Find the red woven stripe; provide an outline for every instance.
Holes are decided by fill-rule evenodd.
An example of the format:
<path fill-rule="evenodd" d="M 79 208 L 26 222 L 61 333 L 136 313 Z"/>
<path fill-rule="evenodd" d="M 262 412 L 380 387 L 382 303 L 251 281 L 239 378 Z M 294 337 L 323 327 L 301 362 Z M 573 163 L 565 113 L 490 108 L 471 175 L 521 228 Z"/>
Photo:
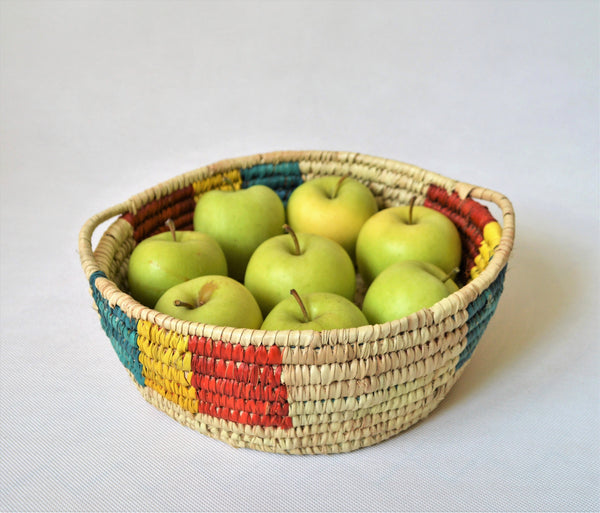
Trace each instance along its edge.
<path fill-rule="evenodd" d="M 253 399 L 264 401 L 277 402 L 285 402 L 287 399 L 287 390 L 285 386 L 280 384 L 265 385 L 258 387 L 252 383 L 224 378 L 217 378 L 213 376 L 197 374 L 193 374 L 191 380 L 191 384 L 195 389 L 246 400 Z"/>
<path fill-rule="evenodd" d="M 175 223 L 176 229 L 181 230 L 188 230 L 193 229 L 193 218 L 195 206 L 193 186 L 190 185 L 163 197 L 150 202 L 140 208 L 136 214 L 128 213 L 121 217 L 127 221 L 134 227 L 134 231 L 133 238 L 138 242 L 152 235 L 166 231 L 168 229 L 164 224 L 167 219 L 171 218 Z"/>
<path fill-rule="evenodd" d="M 199 412 L 245 424 L 267 426 L 292 427 L 291 419 L 288 415 L 287 388 L 281 383 L 282 357 L 280 349 L 276 346 L 244 346 L 203 337 L 191 336 L 188 340 L 188 350 L 192 353 L 191 366 L 192 373 L 191 384 L 196 390 Z"/>
<path fill-rule="evenodd" d="M 255 363 L 259 365 L 277 365 L 281 363 L 281 352 L 278 346 L 273 345 L 268 348 L 261 346 L 254 346 L 252 345 L 245 347 L 240 344 L 234 344 L 217 340 L 217 341 L 204 337 L 191 336 L 188 342 L 188 349 L 193 355 L 200 356 L 209 356 L 216 359 L 232 360 L 236 362 Z"/>
<path fill-rule="evenodd" d="M 199 374 L 219 378 L 234 380 L 246 383 L 250 383 L 255 386 L 260 384 L 262 386 L 270 385 L 274 386 L 280 384 L 281 374 L 281 366 L 262 365 L 239 363 L 230 360 L 192 355 L 191 369 Z"/>

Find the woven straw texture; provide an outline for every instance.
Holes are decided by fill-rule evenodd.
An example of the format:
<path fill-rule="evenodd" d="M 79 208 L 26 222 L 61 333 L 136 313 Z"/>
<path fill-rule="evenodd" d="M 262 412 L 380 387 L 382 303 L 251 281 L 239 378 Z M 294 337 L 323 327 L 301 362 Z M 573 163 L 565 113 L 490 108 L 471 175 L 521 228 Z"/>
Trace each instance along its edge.
<path fill-rule="evenodd" d="M 400 162 L 355 153 L 316 151 L 270 153 L 225 160 L 188 172 L 143 192 L 90 218 L 80 230 L 79 255 L 103 327 L 118 357 L 145 399 L 184 425 L 235 446 L 282 453 L 305 454 L 348 452 L 384 441 L 426 417 L 439 404 L 462 373 L 497 306 L 514 237 L 514 213 L 510 201 L 499 193 L 464 183 Z M 224 175 L 242 189 L 259 183 L 272 187 L 285 203 L 295 186 L 322 175 L 350 175 L 370 187 L 380 208 L 407 204 L 414 195 L 417 202 L 442 212 L 456 224 L 463 242 L 463 259 L 459 278 L 462 288 L 431 307 L 393 322 L 350 329 L 321 331 L 264 331 L 206 325 L 175 319 L 139 304 L 127 292 L 127 268 L 130 254 L 138 242 L 165 229 L 165 221 L 172 217 L 178 230 L 193 228 L 193 211 L 200 194 L 225 185 Z M 92 249 L 92 235 L 100 223 L 115 218 Z M 501 225 L 482 202 L 495 203 L 502 214 Z"/>

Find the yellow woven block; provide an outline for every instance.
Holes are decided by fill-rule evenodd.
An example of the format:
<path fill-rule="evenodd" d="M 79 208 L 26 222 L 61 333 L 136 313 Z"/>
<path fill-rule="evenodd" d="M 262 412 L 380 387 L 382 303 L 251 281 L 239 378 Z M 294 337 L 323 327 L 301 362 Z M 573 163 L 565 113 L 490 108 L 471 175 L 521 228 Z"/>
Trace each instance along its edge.
<path fill-rule="evenodd" d="M 481 260 L 483 264 L 484 265 L 488 263 L 491 257 L 491 253 L 492 253 L 486 241 L 485 240 L 480 244 L 479 251 L 480 262 Z"/>
<path fill-rule="evenodd" d="M 471 268 L 470 273 L 472 279 L 478 276 L 487 266 L 493 255 L 496 248 L 500 242 L 502 231 L 501 226 L 496 222 L 489 222 L 484 226 L 483 233 L 483 240 L 479 247 L 479 254 L 474 259 L 475 265 Z"/>
<path fill-rule="evenodd" d="M 144 364 L 141 357 L 143 355 L 148 357 L 148 362 L 159 362 L 167 366 L 173 366 L 173 368 L 179 371 L 191 371 L 191 362 L 192 356 L 190 352 L 180 352 L 176 349 L 172 348 L 166 348 L 158 344 L 143 336 L 138 336 L 138 345 L 140 352 L 140 361 Z"/>
<path fill-rule="evenodd" d="M 146 354 L 141 353 L 140 356 L 140 361 L 143 366 L 143 373 L 144 377 L 163 384 L 167 388 L 165 383 L 170 382 L 175 383 L 184 387 L 190 387 L 190 381 L 186 372 L 169 366 L 161 362 L 154 360 Z"/>
<path fill-rule="evenodd" d="M 238 169 L 234 169 L 225 173 L 208 177 L 200 181 L 193 183 L 194 199 L 197 203 L 198 198 L 204 193 L 214 189 L 227 190 L 231 187 L 223 177 L 227 177 L 233 184 L 236 190 L 240 189 L 242 184 L 242 180 L 240 172 Z"/>
<path fill-rule="evenodd" d="M 502 229 L 499 223 L 495 222 L 491 222 L 486 224 L 483 230 L 484 239 L 492 251 L 492 254 L 500 243 L 501 238 L 502 234 Z"/>
<path fill-rule="evenodd" d="M 146 386 L 153 389 L 168 400 L 179 405 L 181 408 L 194 414 L 198 413 L 198 401 L 195 397 L 190 397 L 186 395 L 181 395 L 175 391 L 166 389 L 161 382 L 156 382 L 149 378 L 146 381 Z"/>
<path fill-rule="evenodd" d="M 147 339 L 151 338 L 150 337 L 150 331 L 153 326 L 154 326 L 151 322 L 143 320 L 139 320 L 137 324 L 138 339 L 140 337 L 144 337 Z"/>

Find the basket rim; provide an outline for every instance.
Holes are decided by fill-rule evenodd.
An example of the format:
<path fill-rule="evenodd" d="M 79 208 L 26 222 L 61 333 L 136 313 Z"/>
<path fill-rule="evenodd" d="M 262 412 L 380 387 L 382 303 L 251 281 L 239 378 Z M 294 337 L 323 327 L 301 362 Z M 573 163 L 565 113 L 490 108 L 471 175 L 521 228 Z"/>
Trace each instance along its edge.
<path fill-rule="evenodd" d="M 501 193 L 482 187 L 451 179 L 437 173 L 400 161 L 358 153 L 334 151 L 301 151 L 280 151 L 223 159 L 203 167 L 183 173 L 143 191 L 90 217 L 80 229 L 78 245 L 81 265 L 89 282 L 96 273 L 93 284 L 112 306 L 118 305 L 128 317 L 148 321 L 167 330 L 186 335 L 194 335 L 240 342 L 244 344 L 307 347 L 317 347 L 342 341 L 364 341 L 383 338 L 434 325 L 464 309 L 493 282 L 507 263 L 514 243 L 515 221 L 514 209 L 509 199 Z M 463 199 L 469 198 L 492 202 L 501 209 L 502 217 L 500 241 L 494 252 L 494 256 L 483 271 L 461 288 L 435 304 L 405 317 L 381 324 L 319 331 L 309 330 L 282 330 L 278 331 L 227 327 L 181 320 L 142 305 L 105 276 L 96 259 L 92 245 L 92 235 L 99 225 L 113 218 L 129 212 L 135 213 L 140 206 L 184 187 L 199 179 L 223 171 L 260 164 L 275 164 L 289 161 L 306 161 L 361 164 L 384 170 L 401 170 L 406 173 L 426 179 L 427 183 L 439 185 L 451 192 L 455 192 Z"/>

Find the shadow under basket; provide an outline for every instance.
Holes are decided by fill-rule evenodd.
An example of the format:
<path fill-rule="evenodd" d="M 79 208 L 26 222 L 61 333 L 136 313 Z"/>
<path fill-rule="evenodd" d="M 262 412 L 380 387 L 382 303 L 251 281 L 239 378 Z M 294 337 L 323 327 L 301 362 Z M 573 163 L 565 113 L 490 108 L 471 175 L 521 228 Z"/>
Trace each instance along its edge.
<path fill-rule="evenodd" d="M 497 306 L 514 237 L 514 213 L 510 201 L 499 193 L 461 182 L 401 162 L 354 153 L 318 151 L 284 151 L 223 160 L 176 177 L 143 192 L 90 218 L 81 229 L 79 240 L 80 257 L 103 328 L 121 362 L 146 400 L 184 425 L 236 447 L 245 447 L 269 452 L 307 454 L 348 452 L 378 443 L 400 433 L 428 415 L 439 404 L 464 370 Z M 408 204 L 411 198 L 446 215 L 456 224 L 462 239 L 463 255 L 459 279 L 462 288 L 436 304 L 404 318 L 377 325 L 326 331 L 264 331 L 207 325 L 179 320 L 141 305 L 127 293 L 127 265 L 133 249 L 141 240 L 165 230 L 165 221 L 172 217 L 178 230 L 193 229 L 193 212 L 199 196 L 212 189 L 228 187 L 225 176 L 241 189 L 260 184 L 272 187 L 285 203 L 294 188 L 305 181 L 324 175 L 350 175 L 369 187 L 381 208 Z M 100 238 L 95 250 L 91 238 L 98 225 L 115 218 Z M 502 214 L 501 225 L 482 202 L 494 203 Z"/>

